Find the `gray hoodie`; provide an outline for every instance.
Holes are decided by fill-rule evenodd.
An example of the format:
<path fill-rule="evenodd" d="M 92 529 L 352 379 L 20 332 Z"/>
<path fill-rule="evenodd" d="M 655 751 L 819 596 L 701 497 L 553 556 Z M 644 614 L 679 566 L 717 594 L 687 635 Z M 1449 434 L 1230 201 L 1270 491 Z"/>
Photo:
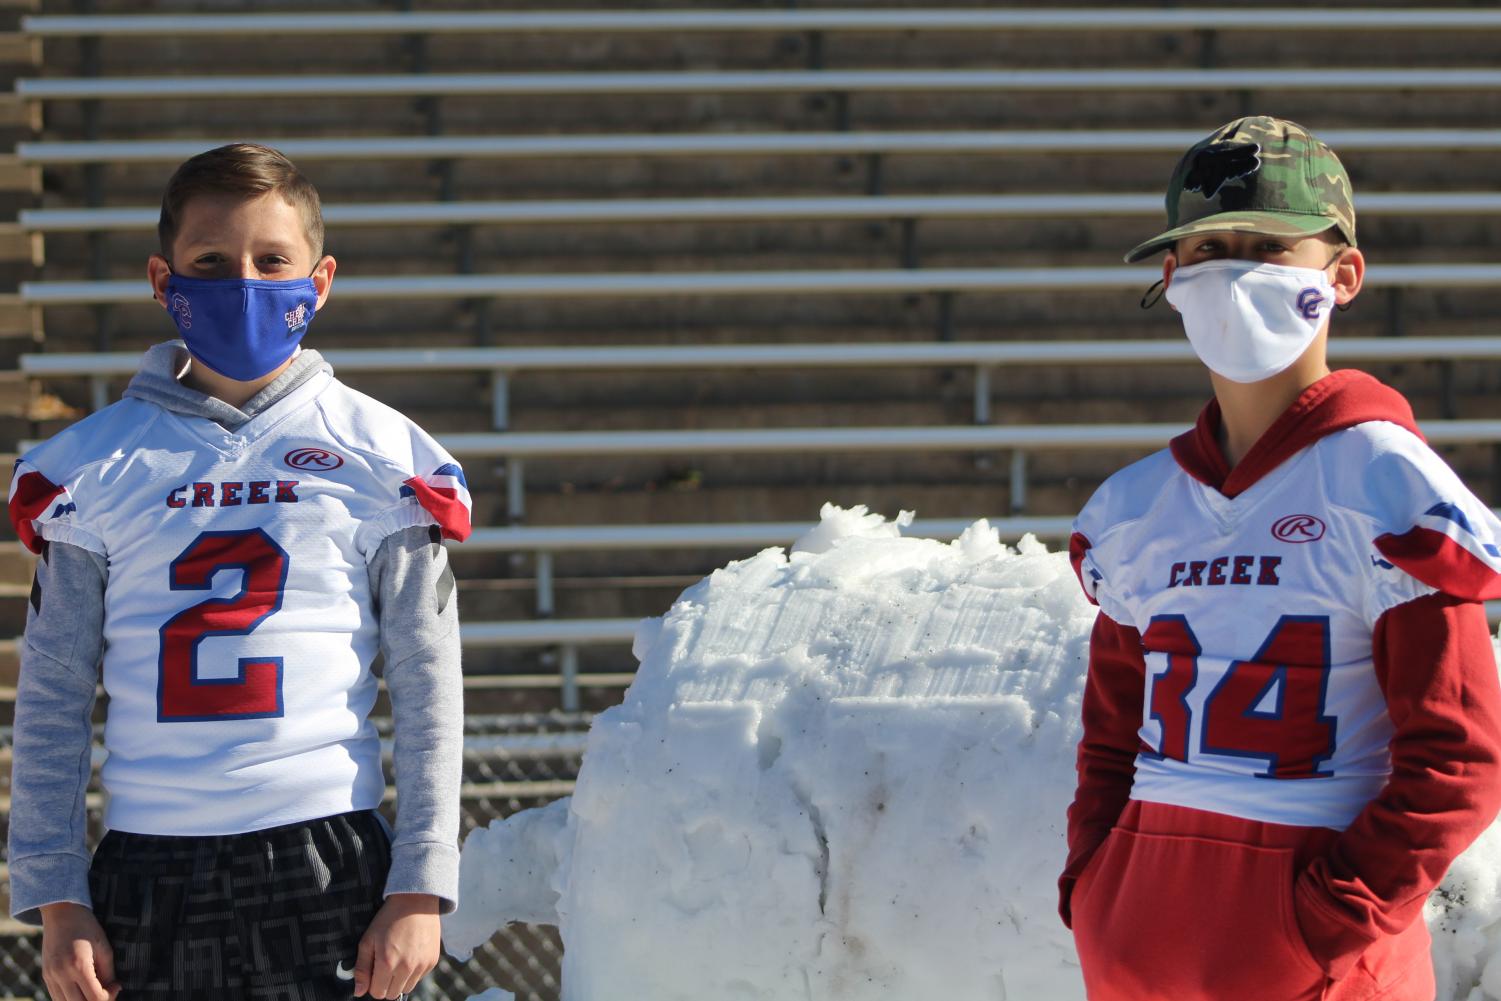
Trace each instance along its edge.
<path fill-rule="evenodd" d="M 9 851 L 12 916 L 38 924 L 42 904 L 69 901 L 90 906 L 84 799 L 91 771 L 92 713 L 103 645 L 104 595 L 110 571 L 104 558 L 81 547 L 49 541 L 38 564 L 23 644 L 15 716 Z M 444 547 L 428 527 L 412 527 L 386 537 L 368 568 L 395 728 L 394 768 L 399 808 L 385 893 L 428 893 L 442 898 L 442 911 L 451 911 L 457 902 L 459 805 L 463 730 L 462 684 L 455 586 Z M 177 413 L 212 420 L 232 432 L 320 371 L 333 371 L 315 350 L 301 349 L 287 370 L 239 409 L 179 382 L 192 362 L 181 340 L 149 348 L 125 394 Z"/>

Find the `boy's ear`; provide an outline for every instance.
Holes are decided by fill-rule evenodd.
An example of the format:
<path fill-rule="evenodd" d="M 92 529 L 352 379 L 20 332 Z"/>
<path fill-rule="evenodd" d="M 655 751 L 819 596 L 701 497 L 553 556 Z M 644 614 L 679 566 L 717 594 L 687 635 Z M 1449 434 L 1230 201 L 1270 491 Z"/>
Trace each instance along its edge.
<path fill-rule="evenodd" d="M 325 254 L 315 266 L 310 276 L 314 284 L 318 294 L 315 311 L 322 311 L 329 296 L 334 275 L 337 268 L 337 261 L 330 255 Z"/>
<path fill-rule="evenodd" d="M 1331 281 L 1336 297 L 1336 304 L 1344 305 L 1353 300 L 1362 288 L 1365 271 L 1365 263 L 1362 252 L 1356 248 L 1347 248 L 1342 252 L 1334 266 Z"/>
<path fill-rule="evenodd" d="M 1174 250 L 1170 249 L 1165 254 L 1163 262 L 1163 276 L 1162 281 L 1163 293 L 1171 285 L 1172 277 L 1179 265 Z M 1173 312 L 1180 312 L 1170 301 L 1168 305 Z"/>
<path fill-rule="evenodd" d="M 169 308 L 166 296 L 166 285 L 172 274 L 170 266 L 166 259 L 160 254 L 152 254 L 148 260 L 148 278 L 153 291 L 153 297 L 164 308 Z"/>

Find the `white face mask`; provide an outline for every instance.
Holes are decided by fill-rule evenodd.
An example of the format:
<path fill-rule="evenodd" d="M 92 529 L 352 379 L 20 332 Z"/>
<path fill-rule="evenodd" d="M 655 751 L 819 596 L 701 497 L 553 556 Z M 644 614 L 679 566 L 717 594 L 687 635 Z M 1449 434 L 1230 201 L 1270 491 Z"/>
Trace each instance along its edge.
<path fill-rule="evenodd" d="M 1182 316 L 1187 336 L 1198 357 L 1214 372 L 1234 382 L 1251 383 L 1270 378 L 1291 366 L 1311 344 L 1335 304 L 1334 290 L 1325 270 L 1269 264 L 1239 259 L 1218 259 L 1179 268 L 1174 271 L 1164 297 Z"/>

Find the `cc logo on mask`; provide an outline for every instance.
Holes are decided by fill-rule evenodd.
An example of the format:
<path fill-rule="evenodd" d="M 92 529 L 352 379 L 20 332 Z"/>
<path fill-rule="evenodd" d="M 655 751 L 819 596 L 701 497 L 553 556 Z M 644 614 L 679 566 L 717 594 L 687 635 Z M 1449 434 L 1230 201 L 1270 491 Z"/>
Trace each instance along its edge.
<path fill-rule="evenodd" d="M 173 294 L 170 301 L 170 310 L 178 315 L 183 328 L 191 328 L 192 322 L 191 303 L 181 292 Z"/>
<path fill-rule="evenodd" d="M 1315 287 L 1308 287 L 1301 290 L 1296 300 L 1297 308 L 1305 319 L 1312 321 L 1318 318 L 1320 307 L 1326 301 L 1321 291 Z"/>

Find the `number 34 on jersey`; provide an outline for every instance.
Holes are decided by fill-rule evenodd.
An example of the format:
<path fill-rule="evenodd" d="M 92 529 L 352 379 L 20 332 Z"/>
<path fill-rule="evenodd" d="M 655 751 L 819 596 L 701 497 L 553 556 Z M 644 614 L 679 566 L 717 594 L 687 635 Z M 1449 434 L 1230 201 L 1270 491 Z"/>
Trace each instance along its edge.
<path fill-rule="evenodd" d="M 1325 712 L 1330 668 L 1329 617 L 1282 615 L 1260 647 L 1249 659 L 1206 664 L 1202 646 L 1185 615 L 1156 615 L 1141 636 L 1148 671 L 1142 755 L 1191 763 L 1202 756 L 1244 759 L 1257 765 L 1256 776 L 1273 779 L 1329 778 L 1326 766 L 1336 747 L 1337 721 Z"/>

